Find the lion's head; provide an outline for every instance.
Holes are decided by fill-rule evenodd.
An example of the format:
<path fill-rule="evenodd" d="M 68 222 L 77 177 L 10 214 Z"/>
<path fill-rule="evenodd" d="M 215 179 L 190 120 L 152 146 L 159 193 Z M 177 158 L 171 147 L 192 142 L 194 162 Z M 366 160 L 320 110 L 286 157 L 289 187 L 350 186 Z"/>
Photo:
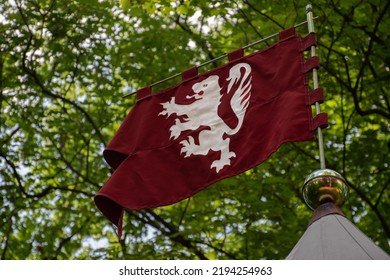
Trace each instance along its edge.
<path fill-rule="evenodd" d="M 213 75 L 200 82 L 196 83 L 192 86 L 192 90 L 193 90 L 195 94 L 191 95 L 187 95 L 187 98 L 195 98 L 196 100 L 204 98 L 202 96 L 203 94 L 207 94 L 209 96 L 213 94 L 218 93 L 218 95 L 220 95 L 221 89 L 219 85 L 219 78 L 217 75 Z"/>

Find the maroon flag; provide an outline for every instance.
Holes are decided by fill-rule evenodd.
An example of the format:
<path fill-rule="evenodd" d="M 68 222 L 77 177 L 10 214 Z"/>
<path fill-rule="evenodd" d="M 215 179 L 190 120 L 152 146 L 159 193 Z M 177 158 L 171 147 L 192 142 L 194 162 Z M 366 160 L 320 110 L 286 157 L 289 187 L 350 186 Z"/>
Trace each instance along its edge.
<path fill-rule="evenodd" d="M 229 54 L 229 63 L 198 76 L 196 67 L 183 72 L 183 81 L 177 85 L 152 95 L 149 86 L 137 92 L 138 100 L 105 150 L 104 159 L 116 170 L 95 197 L 95 202 L 106 217 L 119 226 L 123 209 L 139 209 L 156 207 L 171 204 L 187 198 L 193 195 L 219 180 L 236 175 L 256 166 L 265 160 L 285 142 L 296 141 L 304 141 L 313 139 L 313 129 L 328 122 L 325 113 L 312 119 L 311 104 L 322 99 L 322 91 L 308 92 L 306 73 L 320 63 L 316 57 L 305 62 L 303 52 L 316 42 L 313 34 L 303 39 L 294 33 L 294 29 L 288 29 L 281 32 L 277 43 L 265 49 L 247 56 L 240 49 Z"/>

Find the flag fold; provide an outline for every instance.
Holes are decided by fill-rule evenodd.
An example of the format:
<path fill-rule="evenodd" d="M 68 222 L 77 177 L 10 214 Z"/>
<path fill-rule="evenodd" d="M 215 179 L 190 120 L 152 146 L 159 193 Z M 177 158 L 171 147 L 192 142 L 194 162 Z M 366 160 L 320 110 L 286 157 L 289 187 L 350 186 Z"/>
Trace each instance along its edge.
<path fill-rule="evenodd" d="M 186 199 L 221 179 L 236 175 L 256 166 L 264 161 L 284 143 L 289 142 L 313 140 L 313 129 L 327 122 L 323 116 L 315 122 L 311 112 L 311 101 L 307 79 L 308 65 L 305 61 L 303 52 L 316 40 L 299 37 L 292 28 L 280 33 L 280 38 L 278 42 L 264 49 L 246 56 L 240 49 L 228 55 L 230 61 L 224 65 L 202 74 L 198 74 L 198 69 L 194 67 L 182 73 L 182 83 L 152 95 L 150 87 L 142 88 L 137 95 L 137 101 L 104 151 L 104 158 L 115 171 L 96 195 L 95 202 L 97 206 L 107 218 L 117 225 L 121 225 L 121 216 L 124 209 L 136 210 L 167 205 Z M 322 90 L 317 90 L 313 101 L 318 102 L 322 97 Z M 309 67 L 317 67 L 317 61 L 311 60 Z"/>

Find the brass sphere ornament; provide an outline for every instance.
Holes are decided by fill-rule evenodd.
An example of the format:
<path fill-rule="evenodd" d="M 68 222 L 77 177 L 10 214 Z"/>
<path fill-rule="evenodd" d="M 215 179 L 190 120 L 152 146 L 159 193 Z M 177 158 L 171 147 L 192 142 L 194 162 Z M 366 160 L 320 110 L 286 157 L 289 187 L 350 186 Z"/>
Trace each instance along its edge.
<path fill-rule="evenodd" d="M 307 205 L 313 210 L 325 203 L 330 202 L 334 203 L 336 206 L 341 207 L 347 199 L 349 191 L 349 187 L 343 177 L 337 172 L 333 170 L 329 169 L 321 169 L 315 171 L 308 176 L 305 181 L 303 187 L 302 191 L 304 199 Z"/>

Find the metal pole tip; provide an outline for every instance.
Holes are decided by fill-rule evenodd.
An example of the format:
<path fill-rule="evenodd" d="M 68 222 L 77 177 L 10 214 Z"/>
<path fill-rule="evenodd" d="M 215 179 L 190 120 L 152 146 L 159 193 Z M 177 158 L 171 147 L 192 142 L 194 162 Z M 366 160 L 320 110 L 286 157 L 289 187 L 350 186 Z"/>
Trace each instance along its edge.
<path fill-rule="evenodd" d="M 320 169 L 322 170 L 317 170 L 310 174 L 306 179 L 302 190 L 304 199 L 307 205 L 313 210 L 319 207 L 319 206 L 328 202 L 333 202 L 336 206 L 341 207 L 347 199 L 349 191 L 348 185 L 344 179 L 340 174 L 333 170 L 329 169 Z"/>
<path fill-rule="evenodd" d="M 309 5 L 306 5 L 306 12 L 311 12 L 313 9 L 311 4 L 307 4 Z"/>

